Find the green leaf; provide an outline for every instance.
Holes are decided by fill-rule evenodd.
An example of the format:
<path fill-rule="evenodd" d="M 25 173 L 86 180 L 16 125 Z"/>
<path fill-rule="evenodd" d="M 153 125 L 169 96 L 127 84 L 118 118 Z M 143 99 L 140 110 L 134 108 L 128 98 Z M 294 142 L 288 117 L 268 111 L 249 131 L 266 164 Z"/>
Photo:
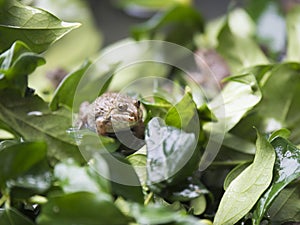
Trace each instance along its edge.
<path fill-rule="evenodd" d="M 290 140 L 295 144 L 300 144 L 300 127 L 296 125 L 300 123 L 299 111 L 300 109 L 300 101 L 297 99 L 300 94 L 300 78 L 299 74 L 300 68 L 300 63 L 283 63 L 276 66 L 262 77 L 260 81 L 261 90 L 263 98 L 253 109 L 253 112 L 244 118 L 233 131 L 235 134 L 248 140 L 253 138 L 254 134 L 252 127 L 253 126 L 257 127 L 261 132 L 269 134 L 283 128 L 290 130 Z"/>
<path fill-rule="evenodd" d="M 47 146 L 44 142 L 22 142 L 24 143 L 16 144 L 12 145 L 5 148 L 0 151 L 0 162 L 1 166 L 0 171 L 0 187 L 2 188 L 5 186 L 11 186 L 10 181 L 17 178 L 26 172 L 43 159 L 45 159 Z"/>
<path fill-rule="evenodd" d="M 197 167 L 199 162 L 200 149 L 196 149 L 197 141 L 197 137 L 192 133 L 187 133 L 174 127 L 166 126 L 160 118 L 153 118 L 148 124 L 146 131 L 146 135 L 145 139 L 147 148 L 147 170 L 148 184 L 158 191 L 168 185 L 177 183 L 185 179 L 192 174 Z"/>
<path fill-rule="evenodd" d="M 74 162 L 69 161 L 65 163 L 60 163 L 55 166 L 54 171 L 54 175 L 57 180 L 58 185 L 61 186 L 65 193 L 71 193 L 83 191 L 87 192 L 96 193 L 102 192 L 109 194 L 110 192 L 110 186 L 108 180 L 102 177 L 97 173 L 93 167 L 89 166 L 80 167 Z"/>
<path fill-rule="evenodd" d="M 27 218 L 16 210 L 17 209 L 11 208 L 7 208 L 9 209 L 0 209 L 0 224 L 7 225 L 35 225 L 35 223 Z"/>
<path fill-rule="evenodd" d="M 202 225 L 202 224 L 198 222 L 198 220 L 192 217 L 185 215 L 184 212 L 177 211 L 177 212 L 172 210 L 168 207 L 163 206 L 156 204 L 157 205 L 151 204 L 144 206 L 135 203 L 129 205 L 129 211 L 131 216 L 136 220 L 138 224 L 147 224 L 151 225 L 162 224 L 169 224 L 194 225 Z"/>
<path fill-rule="evenodd" d="M 260 199 L 257 205 L 253 214 L 253 224 L 259 225 L 261 220 L 262 220 L 265 213 L 268 209 L 274 200 L 282 190 L 284 188 L 289 184 L 300 177 L 300 149 L 295 146 L 287 140 L 281 137 L 278 137 L 270 143 L 272 144 L 275 150 L 276 154 L 276 159 L 274 169 L 274 177 L 271 185 L 268 189 Z"/>
<path fill-rule="evenodd" d="M 286 61 L 292 61 L 299 62 L 300 58 L 300 42 L 299 44 L 300 36 L 300 7 L 298 6 L 296 7 L 295 7 L 289 11 L 286 19 L 287 27 L 287 33 L 288 37 L 287 44 L 288 42 L 287 49 L 287 54 Z"/>
<path fill-rule="evenodd" d="M 257 151 L 253 163 L 248 167 L 235 179 L 231 182 L 225 193 L 222 198 L 217 211 L 216 215 L 214 219 L 214 225 L 225 224 L 234 224 L 246 215 L 251 209 L 255 204 L 260 197 L 270 184 L 272 180 L 273 172 L 273 168 L 275 160 L 275 154 L 274 150 L 272 146 L 263 136 L 258 133 L 257 141 L 256 143 Z"/>
<path fill-rule="evenodd" d="M 205 196 L 204 195 L 200 195 L 200 196 L 192 200 L 191 199 L 191 203 L 190 206 L 193 211 L 193 214 L 196 215 L 201 215 L 205 210 L 207 205 Z"/>
<path fill-rule="evenodd" d="M 218 52 L 223 56 L 229 65 L 232 73 L 236 73 L 241 72 L 242 69 L 260 64 L 268 64 L 269 62 L 266 57 L 260 49 L 257 43 L 250 37 L 239 36 L 232 32 L 232 28 L 230 26 L 227 21 L 221 30 L 219 34 L 218 40 L 219 44 L 217 48 Z"/>
<path fill-rule="evenodd" d="M 280 137 L 287 139 L 289 138 L 291 133 L 288 129 L 283 128 L 281 129 L 280 129 L 272 133 L 269 138 L 268 138 L 270 142 L 271 142 L 277 138 Z"/>
<path fill-rule="evenodd" d="M 0 52 L 10 47 L 11 44 L 17 40 L 20 40 L 26 43 L 33 51 L 38 52 L 42 52 L 46 50 L 52 43 L 58 40 L 73 29 L 80 25 L 77 23 L 67 23 L 60 20 L 56 17 L 48 12 L 44 11 L 44 10 L 23 5 L 15 0 L 4 0 L 3 6 L 0 9 L 0 32 L 1 36 L 0 41 Z"/>
<path fill-rule="evenodd" d="M 31 51 L 23 42 L 17 41 L 12 45 L 10 49 L 0 55 L 0 89 L 9 88 L 14 88 L 20 91 L 24 96 L 27 85 L 27 79 L 28 75 L 34 71 L 37 67 L 44 64 L 45 60 L 40 56 L 36 54 L 31 52 Z"/>
<path fill-rule="evenodd" d="M 277 224 L 282 224 L 286 222 L 295 221 L 299 222 L 300 220 L 300 186 L 298 181 L 294 184 L 289 186 L 281 191 L 277 197 L 272 204 L 269 210 L 268 209 L 268 214 L 272 223 Z"/>
<path fill-rule="evenodd" d="M 163 194 L 165 198 L 172 201 L 172 202 L 179 201 L 189 201 L 197 198 L 205 194 L 209 194 L 209 192 L 206 187 L 202 184 L 198 177 L 194 176 L 192 176 L 183 181 L 179 184 L 173 185 L 175 186 L 169 186 L 166 190 L 165 189 Z"/>
<path fill-rule="evenodd" d="M 186 4 L 186 5 L 190 4 L 191 1 L 189 0 L 180 1 L 176 0 L 167 0 L 163 1 L 157 0 L 124 0 L 116 3 L 123 8 L 138 6 L 147 8 L 151 10 L 156 9 L 162 9 L 178 4 Z"/>
<path fill-rule="evenodd" d="M 246 163 L 243 163 L 237 166 L 229 172 L 225 179 L 224 183 L 223 187 L 224 185 L 224 190 L 225 190 L 229 187 L 230 183 L 248 167 L 250 163 L 248 162 L 244 162 Z"/>
<path fill-rule="evenodd" d="M 111 201 L 104 196 L 100 194 L 96 194 L 88 192 L 79 192 L 58 196 L 50 197 L 45 205 L 42 206 L 42 210 L 40 214 L 37 219 L 37 224 L 42 225 L 65 224 L 105 225 L 109 224 L 112 225 L 124 225 L 128 224 L 128 218 L 124 215 L 121 212 Z"/>
<path fill-rule="evenodd" d="M 60 105 L 68 106 L 71 110 L 73 106 L 73 102 L 76 89 L 82 77 L 90 66 L 91 62 L 87 61 L 77 70 L 71 73 L 65 77 L 65 78 L 60 84 L 57 88 L 52 99 L 52 100 L 49 105 L 52 111 L 57 110 Z"/>
<path fill-rule="evenodd" d="M 63 109 L 59 111 L 53 112 L 50 111 L 47 104 L 41 99 L 35 95 L 22 98 L 19 94 L 14 91 L 8 89 L 0 91 L 0 120 L 2 121 L 26 140 L 43 140 L 47 142 L 48 148 L 48 155 L 50 160 L 62 160 L 70 157 L 82 162 L 83 159 L 74 141 L 67 132 L 72 125 L 71 118 L 71 112 Z"/>
<path fill-rule="evenodd" d="M 11 193 L 10 193 L 14 198 L 23 199 L 27 199 L 32 196 L 38 194 L 42 194 L 50 188 L 52 184 L 52 171 L 49 166 L 46 157 L 43 160 L 37 163 L 33 166 L 27 171 L 23 174 L 14 179 L 9 181 L 9 185 L 11 189 Z"/>
<path fill-rule="evenodd" d="M 198 131 L 200 128 L 200 124 L 197 111 L 197 107 L 194 101 L 193 100 L 191 93 L 187 92 L 180 101 L 169 110 L 165 118 L 165 121 L 166 125 L 175 127 L 179 129 L 182 129 L 188 132 L 192 132 L 196 130 L 198 124 Z"/>
<path fill-rule="evenodd" d="M 147 162 L 147 158 L 146 151 L 143 152 L 141 151 L 145 149 L 144 147 L 133 154 L 129 155 L 127 158 L 129 162 L 130 162 L 138 176 L 141 184 L 142 186 L 146 185 L 147 175 L 146 166 Z"/>
<path fill-rule="evenodd" d="M 134 169 L 126 158 L 124 158 L 118 154 L 114 154 L 114 159 L 111 157 L 107 157 L 107 155 L 103 154 L 104 159 L 105 159 L 109 168 L 112 188 L 112 192 L 117 195 L 122 197 L 126 200 L 142 203 L 144 202 L 144 197 L 142 188 L 138 177 Z"/>
<path fill-rule="evenodd" d="M 149 122 L 153 117 L 159 117 L 164 118 L 168 112 L 169 109 L 172 108 L 172 104 L 169 102 L 163 97 L 159 96 L 155 96 L 153 99 L 153 102 L 143 98 L 142 97 L 141 102 L 145 108 L 147 112 L 147 116 L 144 121 L 145 121 L 145 123 Z"/>
<path fill-rule="evenodd" d="M 155 15 L 149 20 L 143 24 L 137 26 L 132 29 L 132 35 L 137 41 L 146 37 L 152 39 L 157 35 L 161 34 L 164 30 L 164 28 L 168 27 L 167 31 L 164 35 L 164 40 L 167 41 L 179 44 L 191 45 L 190 38 L 195 34 L 203 31 L 203 19 L 199 12 L 192 7 L 185 5 L 179 4 L 171 7 L 165 11 Z"/>
<path fill-rule="evenodd" d="M 226 132 L 233 128 L 242 118 L 247 112 L 251 109 L 261 100 L 262 96 L 260 89 L 253 74 L 244 74 L 246 75 L 233 76 L 228 78 L 229 82 L 218 96 L 213 99 L 208 105 L 212 112 L 217 118 L 217 123 L 207 123 L 203 128 L 208 129 L 212 126 L 217 126 L 216 130 Z"/>

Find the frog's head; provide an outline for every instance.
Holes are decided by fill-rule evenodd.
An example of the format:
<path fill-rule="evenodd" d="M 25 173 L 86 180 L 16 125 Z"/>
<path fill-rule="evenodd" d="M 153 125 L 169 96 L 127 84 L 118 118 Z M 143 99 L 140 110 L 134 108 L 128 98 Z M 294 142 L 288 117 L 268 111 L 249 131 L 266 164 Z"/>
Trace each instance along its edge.
<path fill-rule="evenodd" d="M 97 132 L 102 135 L 106 135 L 129 129 L 133 127 L 142 121 L 143 113 L 140 105 L 140 101 L 129 98 L 123 99 L 125 98 L 121 98 L 116 101 L 112 103 L 110 108 L 105 112 L 95 116 Z"/>

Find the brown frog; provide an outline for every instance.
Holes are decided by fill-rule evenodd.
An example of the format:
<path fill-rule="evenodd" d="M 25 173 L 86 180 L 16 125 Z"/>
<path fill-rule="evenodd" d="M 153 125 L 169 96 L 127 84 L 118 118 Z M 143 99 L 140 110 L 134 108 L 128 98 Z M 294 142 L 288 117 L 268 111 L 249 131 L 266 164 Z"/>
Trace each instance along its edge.
<path fill-rule="evenodd" d="M 136 137 L 140 138 L 144 138 L 144 133 L 143 112 L 139 101 L 127 95 L 119 93 L 109 92 L 110 93 L 105 93 L 99 97 L 92 103 L 87 102 L 83 102 L 80 107 L 77 125 L 79 129 L 83 128 L 87 128 L 96 132 L 100 135 L 111 136 L 115 136 L 116 133 L 124 131 L 130 129 Z"/>

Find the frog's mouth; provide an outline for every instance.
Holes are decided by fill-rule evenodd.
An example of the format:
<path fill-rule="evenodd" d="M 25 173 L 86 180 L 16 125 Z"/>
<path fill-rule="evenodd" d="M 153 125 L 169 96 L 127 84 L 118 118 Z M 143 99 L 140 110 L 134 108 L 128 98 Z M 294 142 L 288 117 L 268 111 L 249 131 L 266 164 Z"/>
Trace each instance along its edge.
<path fill-rule="evenodd" d="M 130 128 L 131 128 L 137 124 L 136 118 L 132 116 L 121 114 L 115 114 L 113 115 L 112 115 L 107 118 L 100 117 L 96 118 L 96 125 L 100 127 L 104 127 L 106 132 L 109 133 L 113 133 L 125 130 L 127 130 Z"/>

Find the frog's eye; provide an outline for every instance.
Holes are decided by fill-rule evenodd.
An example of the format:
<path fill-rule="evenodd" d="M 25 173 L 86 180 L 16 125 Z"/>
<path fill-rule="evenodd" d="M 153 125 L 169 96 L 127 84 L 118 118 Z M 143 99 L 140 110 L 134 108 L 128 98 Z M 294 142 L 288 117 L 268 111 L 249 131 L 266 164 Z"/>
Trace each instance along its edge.
<path fill-rule="evenodd" d="M 139 100 L 134 103 L 134 104 L 136 108 L 139 108 L 140 106 L 140 101 Z"/>
<path fill-rule="evenodd" d="M 128 107 L 128 104 L 124 103 L 119 103 L 118 106 L 118 110 L 121 111 L 126 111 Z"/>

